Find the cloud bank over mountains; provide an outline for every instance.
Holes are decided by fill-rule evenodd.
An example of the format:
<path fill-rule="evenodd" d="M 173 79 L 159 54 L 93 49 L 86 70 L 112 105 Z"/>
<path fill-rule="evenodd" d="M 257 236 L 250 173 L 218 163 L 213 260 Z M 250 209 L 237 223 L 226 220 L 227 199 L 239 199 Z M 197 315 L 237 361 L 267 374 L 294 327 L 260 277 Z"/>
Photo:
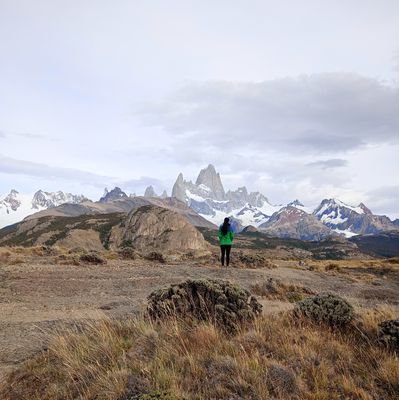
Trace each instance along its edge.
<path fill-rule="evenodd" d="M 192 141 L 222 150 L 234 150 L 243 145 L 255 149 L 264 148 L 286 153 L 298 151 L 310 154 L 331 154 L 364 148 L 368 146 L 388 143 L 394 145 L 399 144 L 399 88 L 385 85 L 376 80 L 349 73 L 329 73 L 273 80 L 256 83 L 214 82 L 194 83 L 183 88 L 161 102 L 147 106 L 143 111 L 144 120 L 149 125 L 161 126 L 167 131 L 176 134 L 176 142 L 182 146 Z"/>

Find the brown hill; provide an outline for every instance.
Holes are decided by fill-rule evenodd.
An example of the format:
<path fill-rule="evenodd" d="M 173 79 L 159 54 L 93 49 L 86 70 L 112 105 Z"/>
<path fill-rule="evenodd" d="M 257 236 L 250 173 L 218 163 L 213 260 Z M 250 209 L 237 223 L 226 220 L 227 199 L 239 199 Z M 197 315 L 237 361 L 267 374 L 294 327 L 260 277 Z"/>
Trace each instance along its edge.
<path fill-rule="evenodd" d="M 47 216 L 70 217 L 75 217 L 90 214 L 94 215 L 99 214 L 122 213 L 127 213 L 133 210 L 146 205 L 153 205 L 169 209 L 187 218 L 188 221 L 194 225 L 199 227 L 216 228 L 213 224 L 202 217 L 184 203 L 174 198 L 146 198 L 142 196 L 122 198 L 103 203 L 99 202 L 86 201 L 78 204 L 64 204 L 57 207 L 47 209 L 28 216 L 25 220 L 35 219 Z"/>
<path fill-rule="evenodd" d="M 44 245 L 57 245 L 69 248 L 79 247 L 91 250 L 117 249 L 121 247 L 129 246 L 141 252 L 148 253 L 154 251 L 160 251 L 170 253 L 179 253 L 189 251 L 207 251 L 210 245 L 206 242 L 201 233 L 192 225 L 187 217 L 169 209 L 151 205 L 147 205 L 135 209 L 128 214 L 124 213 L 119 213 L 88 215 L 81 215 L 74 217 L 46 216 L 34 219 L 26 220 L 0 230 L 0 245 L 19 245 L 23 246 Z"/>
<path fill-rule="evenodd" d="M 263 231 L 273 236 L 284 238 L 291 238 L 305 240 L 323 240 L 333 235 L 330 229 L 321 223 L 315 216 L 307 214 L 307 213 L 295 207 L 287 206 L 272 215 L 270 219 L 258 227 Z"/>

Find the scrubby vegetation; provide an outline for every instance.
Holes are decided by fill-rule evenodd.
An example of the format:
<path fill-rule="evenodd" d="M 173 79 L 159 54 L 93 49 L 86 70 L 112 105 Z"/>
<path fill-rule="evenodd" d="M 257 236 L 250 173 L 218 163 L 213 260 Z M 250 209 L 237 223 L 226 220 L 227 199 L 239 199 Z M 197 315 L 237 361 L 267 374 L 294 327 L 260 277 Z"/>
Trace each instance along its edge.
<path fill-rule="evenodd" d="M 343 332 L 329 329 L 326 325 L 313 324 L 310 320 L 293 318 L 290 313 L 258 317 L 251 325 L 239 330 L 235 336 L 226 335 L 211 322 L 188 323 L 178 318 L 169 318 L 155 324 L 147 319 L 139 318 L 122 322 L 104 321 L 70 330 L 52 338 L 46 351 L 26 363 L 10 375 L 0 388 L 0 397 L 4 400 L 17 400 L 106 399 L 110 400 L 147 399 L 248 399 L 261 400 L 270 398 L 311 400 L 318 399 L 336 400 L 341 399 L 396 399 L 399 392 L 399 364 L 394 353 L 378 344 L 378 322 L 393 316 L 388 309 L 361 315 L 353 330 Z"/>
<path fill-rule="evenodd" d="M 302 315 L 311 319 L 316 322 L 325 323 L 332 327 L 343 326 L 347 325 L 354 319 L 354 310 L 351 304 L 344 299 L 336 295 L 329 293 L 322 293 L 312 297 L 307 298 L 296 303 L 295 311 L 297 315 Z"/>
<path fill-rule="evenodd" d="M 210 321 L 227 333 L 236 332 L 242 324 L 252 321 L 261 313 L 262 307 L 256 299 L 248 291 L 226 281 L 216 280 L 188 280 L 182 283 L 174 285 L 164 289 L 160 289 L 152 293 L 148 299 L 148 312 L 151 317 L 158 320 L 171 316 L 175 316 L 188 320 L 194 319 L 201 321 Z"/>
<path fill-rule="evenodd" d="M 390 348 L 397 352 L 399 355 L 399 319 L 394 320 L 389 320 L 383 321 L 379 324 L 378 328 L 378 332 L 379 340 Z"/>
<path fill-rule="evenodd" d="M 106 260 L 97 254 L 93 252 L 89 253 L 80 255 L 80 261 L 84 263 L 97 265 L 100 264 L 105 264 L 106 262 Z"/>

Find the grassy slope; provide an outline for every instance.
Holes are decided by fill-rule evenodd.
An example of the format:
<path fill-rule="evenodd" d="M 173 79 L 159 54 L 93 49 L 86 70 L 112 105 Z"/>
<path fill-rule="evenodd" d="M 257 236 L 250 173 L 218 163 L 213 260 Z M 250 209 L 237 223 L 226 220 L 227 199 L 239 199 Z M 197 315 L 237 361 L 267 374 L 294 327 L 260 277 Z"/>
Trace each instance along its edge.
<path fill-rule="evenodd" d="M 252 326 L 245 327 L 234 337 L 227 337 L 210 324 L 187 325 L 181 321 L 173 320 L 155 324 L 142 318 L 120 322 L 103 321 L 53 338 L 47 351 L 28 362 L 10 376 L 0 388 L 0 397 L 4 400 L 106 399 L 110 400 L 133 399 L 249 399 L 259 400 L 271 398 L 280 399 L 328 400 L 343 399 L 396 399 L 399 392 L 399 364 L 394 354 L 389 352 L 375 343 L 377 321 L 393 316 L 387 308 L 376 312 L 362 314 L 352 328 L 344 332 L 337 331 L 302 320 L 295 319 L 289 314 L 261 316 Z M 159 393 L 168 393 L 162 397 Z"/>

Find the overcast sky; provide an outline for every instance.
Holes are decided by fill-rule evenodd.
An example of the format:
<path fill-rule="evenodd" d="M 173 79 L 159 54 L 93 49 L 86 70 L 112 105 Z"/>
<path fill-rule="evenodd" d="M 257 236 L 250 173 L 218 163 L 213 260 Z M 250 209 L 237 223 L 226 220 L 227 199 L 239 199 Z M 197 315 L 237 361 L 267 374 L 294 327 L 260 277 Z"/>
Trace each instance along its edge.
<path fill-rule="evenodd" d="M 245 1 L 95 0 L 0 0 L 0 195 L 14 188 L 22 192 L 61 190 L 84 194 L 96 200 L 106 186 L 119 185 L 128 192 L 142 193 L 149 183 L 159 192 L 170 189 L 180 171 L 188 179 L 195 179 L 200 169 L 212 162 L 220 173 L 226 190 L 246 185 L 248 189 L 262 191 L 272 203 L 286 203 L 296 198 L 308 205 L 314 205 L 326 197 L 337 197 L 349 203 L 365 202 L 373 212 L 399 218 L 399 0 L 340 0 L 333 2 L 314 0 Z"/>

